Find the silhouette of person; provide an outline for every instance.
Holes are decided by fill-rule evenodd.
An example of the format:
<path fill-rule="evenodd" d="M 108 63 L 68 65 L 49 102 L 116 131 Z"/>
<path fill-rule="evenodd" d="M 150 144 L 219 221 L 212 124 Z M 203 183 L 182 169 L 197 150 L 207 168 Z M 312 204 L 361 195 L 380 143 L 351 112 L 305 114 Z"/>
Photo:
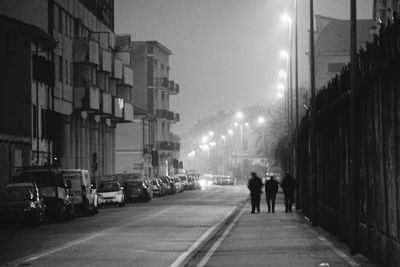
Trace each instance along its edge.
<path fill-rule="evenodd" d="M 282 189 L 283 189 L 285 200 L 285 212 L 292 212 L 292 208 L 294 193 L 294 191 L 296 187 L 296 182 L 292 175 L 291 175 L 289 171 L 287 171 L 285 176 L 281 184 Z"/>
<path fill-rule="evenodd" d="M 255 172 L 252 172 L 251 174 L 251 178 L 248 183 L 248 188 L 250 191 L 251 200 L 251 204 L 252 208 L 251 209 L 251 213 L 255 213 L 256 208 L 258 213 L 260 212 L 260 201 L 262 190 L 263 184 L 261 179 L 257 176 Z"/>
<path fill-rule="evenodd" d="M 268 208 L 268 213 L 270 213 L 272 208 L 272 213 L 275 213 L 275 205 L 276 195 L 278 191 L 278 182 L 275 178 L 275 176 L 270 176 L 270 179 L 265 181 L 265 186 L 266 200 Z"/>

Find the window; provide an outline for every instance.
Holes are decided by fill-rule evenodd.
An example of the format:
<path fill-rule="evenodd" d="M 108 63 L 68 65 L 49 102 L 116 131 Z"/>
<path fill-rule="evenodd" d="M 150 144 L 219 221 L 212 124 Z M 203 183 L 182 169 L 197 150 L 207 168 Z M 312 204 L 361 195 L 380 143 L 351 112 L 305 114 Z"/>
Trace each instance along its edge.
<path fill-rule="evenodd" d="M 60 33 L 63 33 L 63 11 L 61 7 L 58 7 L 58 28 Z"/>
<path fill-rule="evenodd" d="M 331 73 L 336 73 L 340 72 L 342 68 L 343 68 L 345 64 L 343 63 L 328 63 L 328 72 Z"/>
<path fill-rule="evenodd" d="M 32 137 L 35 138 L 37 137 L 37 110 L 36 105 L 32 105 Z"/>
<path fill-rule="evenodd" d="M 65 24 L 64 22 L 65 28 L 65 34 L 68 38 L 69 34 L 69 17 L 67 13 L 65 13 Z"/>
<path fill-rule="evenodd" d="M 58 69 L 59 71 L 58 70 L 59 80 L 61 82 L 63 82 L 63 61 L 62 56 L 57 57 L 59 58 L 58 61 Z"/>
<path fill-rule="evenodd" d="M 70 69 L 70 73 L 69 71 L 70 77 L 70 85 L 73 85 L 73 66 L 72 62 L 69 63 Z"/>
<path fill-rule="evenodd" d="M 66 72 L 65 77 L 65 83 L 68 84 L 69 84 L 69 65 L 67 60 L 65 60 L 65 68 Z"/>

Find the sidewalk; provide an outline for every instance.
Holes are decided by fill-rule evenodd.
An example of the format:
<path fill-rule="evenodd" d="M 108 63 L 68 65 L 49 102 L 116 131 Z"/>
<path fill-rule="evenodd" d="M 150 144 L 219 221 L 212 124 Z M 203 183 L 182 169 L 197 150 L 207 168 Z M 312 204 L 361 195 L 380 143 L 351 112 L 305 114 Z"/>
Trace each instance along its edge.
<path fill-rule="evenodd" d="M 221 236 L 219 239 L 220 244 L 216 250 L 207 252 L 211 258 L 202 261 L 207 266 L 275 266 L 279 267 L 288 266 L 304 267 L 315 266 L 375 266 L 360 255 L 350 256 L 347 247 L 332 236 L 318 227 L 315 228 L 311 227 L 309 222 L 299 212 L 287 213 L 284 212 L 283 196 L 278 194 L 276 209 L 276 213 L 266 213 L 266 204 L 264 199 L 261 205 L 261 214 L 250 214 L 250 205 L 247 203 L 229 232 L 229 225 L 225 232 L 226 236 Z"/>

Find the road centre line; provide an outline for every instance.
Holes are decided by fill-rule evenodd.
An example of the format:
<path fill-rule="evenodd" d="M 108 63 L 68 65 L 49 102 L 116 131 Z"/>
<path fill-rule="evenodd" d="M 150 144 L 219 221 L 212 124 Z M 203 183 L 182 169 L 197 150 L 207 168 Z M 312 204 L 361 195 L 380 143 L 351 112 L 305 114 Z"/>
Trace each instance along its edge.
<path fill-rule="evenodd" d="M 60 246 L 54 249 L 52 249 L 38 253 L 36 253 L 30 256 L 17 260 L 11 262 L 7 265 L 18 265 L 31 262 L 50 255 L 61 251 L 66 249 L 83 243 L 90 240 L 108 233 L 109 232 L 124 228 L 145 220 L 147 220 L 160 215 L 163 213 L 167 212 L 176 206 L 172 206 L 153 214 L 136 220 L 122 225 L 118 227 L 112 227 L 85 237 L 65 243 L 65 245 Z"/>
<path fill-rule="evenodd" d="M 225 230 L 223 234 L 213 245 L 210 249 L 205 255 L 202 259 L 196 266 L 197 267 L 201 267 L 205 266 L 210 259 L 230 232 L 239 219 L 242 215 L 244 213 L 245 209 L 243 206 L 242 209 L 240 212 L 229 225 Z"/>
<path fill-rule="evenodd" d="M 191 255 L 191 253 L 195 251 L 198 247 L 202 245 L 205 240 L 213 233 L 215 229 L 218 229 L 220 225 L 221 225 L 225 222 L 227 218 L 232 215 L 236 208 L 237 207 L 233 207 L 230 211 L 222 220 L 211 227 L 198 239 L 192 244 L 190 248 L 182 253 L 170 266 L 171 267 L 177 267 L 181 265 L 187 258 L 187 257 Z"/>

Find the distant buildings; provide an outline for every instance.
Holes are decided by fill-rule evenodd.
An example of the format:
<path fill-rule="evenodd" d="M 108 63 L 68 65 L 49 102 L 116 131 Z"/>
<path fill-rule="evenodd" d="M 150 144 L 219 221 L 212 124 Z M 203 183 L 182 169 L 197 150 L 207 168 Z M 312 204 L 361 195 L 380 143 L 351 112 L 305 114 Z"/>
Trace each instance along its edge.
<path fill-rule="evenodd" d="M 160 89 L 148 87 L 140 76 L 149 71 L 148 57 L 141 61 L 135 55 L 134 43 L 130 40 L 130 36 L 117 36 L 114 32 L 114 0 L 108 0 L 1 0 L 0 5 L 0 78 L 1 82 L 0 99 L 0 185 L 6 183 L 13 172 L 13 167 L 32 165 L 45 165 L 60 164 L 66 168 L 82 168 L 91 170 L 92 174 L 101 175 L 111 174 L 117 171 L 136 171 L 152 176 L 162 160 L 163 173 L 173 170 L 179 157 L 179 139 L 169 132 L 169 123 L 178 121 L 179 115 L 169 113 L 168 95 L 179 92 L 179 87 Z M 121 159 L 121 153 L 115 153 L 118 136 L 125 138 L 126 147 L 140 147 L 140 156 Z M 168 53 L 160 54 L 162 63 L 169 72 Z M 129 125 L 142 125 L 134 131 L 122 131 Z M 163 76 L 156 74 L 153 78 L 164 77 L 168 79 L 168 73 Z M 153 49 L 158 52 L 157 47 L 163 47 L 157 43 Z M 166 146 L 168 155 L 161 153 Z M 163 113 L 156 110 L 163 110 L 168 113 Z"/>
<path fill-rule="evenodd" d="M 337 74 L 339 74 L 340 70 L 350 61 L 350 20 L 343 20 L 316 15 L 315 50 L 315 65 L 316 88 L 320 88 L 328 83 L 327 82 Z M 358 48 L 365 47 L 365 43 L 368 41 L 372 41 L 373 37 L 371 33 L 371 27 L 375 25 L 373 20 L 357 20 L 357 43 Z"/>

